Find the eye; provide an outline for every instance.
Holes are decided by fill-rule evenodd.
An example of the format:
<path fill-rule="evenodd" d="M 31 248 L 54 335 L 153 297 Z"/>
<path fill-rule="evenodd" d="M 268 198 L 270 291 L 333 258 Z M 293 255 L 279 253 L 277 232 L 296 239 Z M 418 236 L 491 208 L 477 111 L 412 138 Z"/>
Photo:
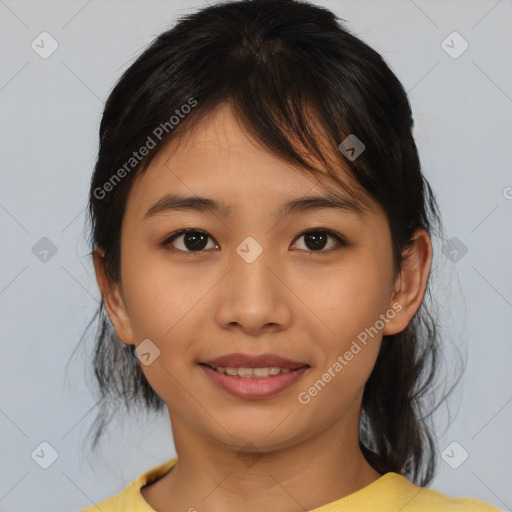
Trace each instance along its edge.
<path fill-rule="evenodd" d="M 212 238 L 205 232 L 194 228 L 187 228 L 179 231 L 166 238 L 161 244 L 161 246 L 166 247 L 173 244 L 174 240 L 182 239 L 181 243 L 179 247 L 174 246 L 175 249 L 187 252 L 201 252 L 207 245 L 208 238 Z M 216 243 L 213 248 L 219 248 Z"/>
<path fill-rule="evenodd" d="M 297 239 L 304 238 L 305 244 L 307 246 L 304 250 L 311 252 L 328 252 L 333 248 L 332 244 L 327 250 L 323 251 L 329 238 L 331 238 L 335 240 L 339 246 L 346 246 L 347 242 L 339 235 L 329 230 L 316 228 L 316 229 L 309 230 L 298 235 Z"/>
<path fill-rule="evenodd" d="M 204 231 L 193 228 L 188 228 L 177 231 L 162 241 L 160 245 L 163 247 L 173 246 L 174 249 L 185 252 L 203 252 L 204 249 L 218 249 L 219 245 L 214 242 L 213 247 L 207 247 L 208 239 L 213 239 Z M 327 252 L 333 249 L 333 245 L 324 251 L 329 238 L 335 239 L 334 248 L 338 243 L 338 246 L 346 246 L 347 242 L 339 235 L 329 230 L 316 228 L 301 233 L 296 239 L 304 238 L 306 245 L 305 249 L 298 248 L 310 252 Z M 176 246 L 174 241 L 180 241 L 181 238 L 181 243 Z M 296 242 L 292 246 L 297 249 Z"/>

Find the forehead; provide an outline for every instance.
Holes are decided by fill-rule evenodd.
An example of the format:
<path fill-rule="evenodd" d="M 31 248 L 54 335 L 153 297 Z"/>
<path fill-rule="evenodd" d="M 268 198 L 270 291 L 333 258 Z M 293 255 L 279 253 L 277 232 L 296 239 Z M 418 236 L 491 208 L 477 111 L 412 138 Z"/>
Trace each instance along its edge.
<path fill-rule="evenodd" d="M 228 104 L 222 104 L 191 128 L 183 132 L 160 149 L 145 172 L 138 176 L 133 185 L 129 200 L 139 206 L 137 216 L 143 217 L 147 211 L 148 203 L 154 204 L 157 199 L 164 199 L 164 194 L 177 193 L 181 196 L 215 196 L 218 200 L 217 209 L 227 214 L 234 211 L 229 206 L 234 203 L 244 206 L 259 204 L 263 207 L 273 201 L 284 203 L 294 197 L 329 194 L 344 199 L 347 204 L 351 202 L 363 208 L 373 208 L 372 202 L 358 190 L 357 184 L 347 171 L 339 166 L 338 175 L 355 197 L 345 191 L 328 179 L 327 170 L 319 176 L 314 176 L 272 153 L 255 139 L 234 115 Z"/>

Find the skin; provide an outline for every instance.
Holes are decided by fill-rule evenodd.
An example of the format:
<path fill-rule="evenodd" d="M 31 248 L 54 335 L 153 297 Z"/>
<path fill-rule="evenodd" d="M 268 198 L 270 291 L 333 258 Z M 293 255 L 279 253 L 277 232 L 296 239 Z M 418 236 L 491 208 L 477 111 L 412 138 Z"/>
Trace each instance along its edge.
<path fill-rule="evenodd" d="M 394 271 L 389 224 L 381 206 L 367 198 L 370 207 L 363 216 L 330 208 L 278 216 L 274 212 L 285 202 L 306 195 L 322 195 L 325 191 L 308 176 L 268 151 L 251 138 L 224 103 L 184 138 L 173 142 L 158 153 L 145 174 L 137 178 L 128 198 L 121 233 L 121 283 L 113 283 L 106 277 L 100 247 L 94 254 L 95 273 L 110 317 L 121 341 L 137 345 L 149 338 L 161 352 L 150 365 L 140 365 L 152 387 L 167 404 L 179 463 L 166 476 L 140 490 L 144 498 L 156 511 L 183 511 L 193 507 L 202 512 L 279 510 L 283 512 L 311 510 L 355 492 L 382 476 L 365 461 L 357 443 L 363 390 L 377 357 L 382 336 L 402 332 L 423 302 L 433 251 L 428 233 L 418 228 L 400 274 Z M 271 398 L 251 400 L 232 396 L 212 384 L 197 362 L 235 352 L 255 354 L 274 353 L 311 366 L 293 386 Z M 366 328 L 371 326 L 395 303 L 402 309 L 306 406 L 298 401 L 297 394 L 308 390 Z M 171 211 L 142 219 L 147 210 L 167 193 L 204 196 L 218 200 L 233 208 L 232 215 L 205 212 Z M 191 250 L 184 235 L 162 248 L 158 243 L 181 228 L 198 228 L 211 236 L 201 254 Z M 329 236 L 325 248 L 318 250 L 300 232 L 314 228 L 330 229 L 348 240 L 345 247 Z M 248 235 L 254 238 L 264 250 L 250 265 L 235 250 Z M 251 442 L 252 464 L 242 462 L 239 450 Z"/>

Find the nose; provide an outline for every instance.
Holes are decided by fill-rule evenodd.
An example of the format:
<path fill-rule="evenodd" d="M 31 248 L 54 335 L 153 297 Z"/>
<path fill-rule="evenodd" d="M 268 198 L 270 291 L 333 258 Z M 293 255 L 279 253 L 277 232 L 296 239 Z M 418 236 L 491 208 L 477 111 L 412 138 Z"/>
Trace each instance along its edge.
<path fill-rule="evenodd" d="M 289 327 L 292 320 L 292 310 L 293 294 L 286 285 L 286 271 L 283 263 L 278 261 L 276 255 L 272 251 L 264 249 L 254 261 L 235 251 L 231 258 L 231 269 L 218 289 L 215 314 L 217 323 L 224 329 L 237 330 L 251 336 L 259 336 L 278 332 Z"/>

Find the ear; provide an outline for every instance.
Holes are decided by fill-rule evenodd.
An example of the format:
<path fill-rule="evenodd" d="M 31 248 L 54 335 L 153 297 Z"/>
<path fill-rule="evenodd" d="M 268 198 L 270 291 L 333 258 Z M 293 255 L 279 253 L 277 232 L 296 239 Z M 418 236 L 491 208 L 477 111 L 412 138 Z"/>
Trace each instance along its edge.
<path fill-rule="evenodd" d="M 129 315 L 126 308 L 120 285 L 111 282 L 106 272 L 104 256 L 104 251 L 97 246 L 93 252 L 93 259 L 97 283 L 101 291 L 106 310 L 111 321 L 120 340 L 129 345 L 134 344 Z"/>
<path fill-rule="evenodd" d="M 422 228 L 417 228 L 413 234 L 411 247 L 407 248 L 403 254 L 402 268 L 395 280 L 395 285 L 394 292 L 391 299 L 390 306 L 397 314 L 388 322 L 383 330 L 383 335 L 391 335 L 396 334 L 404 330 L 420 307 L 425 293 L 432 261 L 432 246 L 430 237 L 427 231 Z"/>

